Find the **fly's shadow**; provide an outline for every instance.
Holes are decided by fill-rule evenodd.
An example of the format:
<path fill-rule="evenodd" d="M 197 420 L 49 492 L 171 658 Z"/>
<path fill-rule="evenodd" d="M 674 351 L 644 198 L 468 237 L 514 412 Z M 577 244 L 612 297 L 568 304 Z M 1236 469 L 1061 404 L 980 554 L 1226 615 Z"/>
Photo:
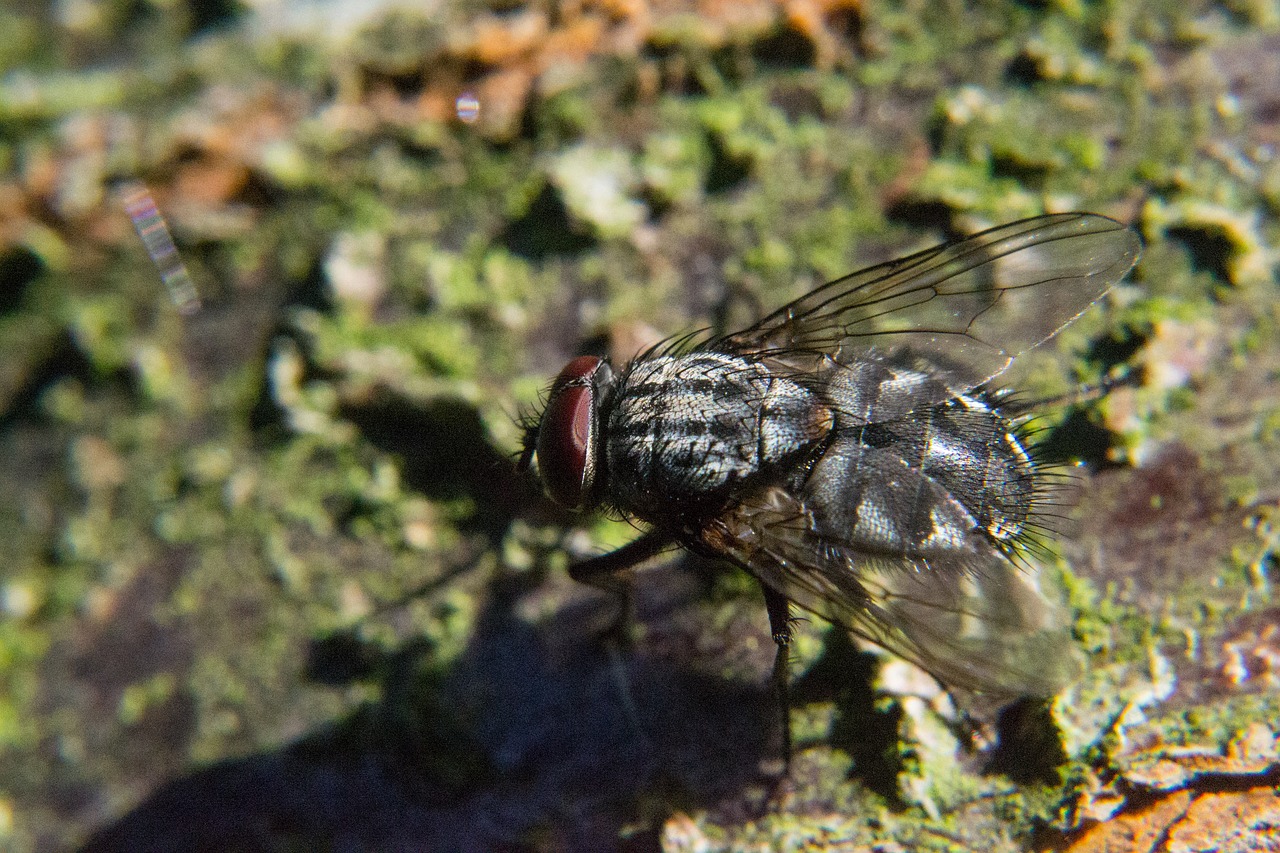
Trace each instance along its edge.
<path fill-rule="evenodd" d="M 613 656 L 598 639 L 598 600 L 588 594 L 559 608 L 543 621 L 520 617 L 498 596 L 479 616 L 468 645 L 456 659 L 440 661 L 431 645 L 418 640 L 387 651 L 351 636 L 322 643 L 327 659 L 312 662 L 312 675 L 335 684 L 347 677 L 376 686 L 381 698 L 281 749 L 217 765 L 169 783 L 120 821 L 91 838 L 84 851 L 200 849 L 275 850 L 285 846 L 394 850 L 443 849 L 465 851 L 530 848 L 531 838 L 557 839 L 565 849 L 624 850 L 655 848 L 665 812 L 706 808 L 760 785 L 759 761 L 768 756 L 772 701 L 760 679 L 733 681 L 712 673 L 713 665 L 687 660 L 692 646 L 680 633 L 704 622 L 705 614 L 694 613 L 698 579 L 675 567 L 653 585 L 667 593 L 638 602 L 647 637 L 627 655 Z M 621 829 L 643 823 L 650 821 L 638 838 L 621 839 Z M 335 665 L 334 656 L 355 658 L 359 666 Z"/>
<path fill-rule="evenodd" d="M 478 411 L 470 403 L 456 398 L 440 397 L 421 404 L 386 393 L 365 404 L 341 409 L 340 416 L 356 425 L 366 441 L 401 460 L 401 474 L 406 486 L 435 501 L 467 500 L 475 510 L 464 526 L 484 534 L 496 544 L 520 509 L 539 498 L 534 487 L 513 471 L 510 459 L 492 444 Z"/>

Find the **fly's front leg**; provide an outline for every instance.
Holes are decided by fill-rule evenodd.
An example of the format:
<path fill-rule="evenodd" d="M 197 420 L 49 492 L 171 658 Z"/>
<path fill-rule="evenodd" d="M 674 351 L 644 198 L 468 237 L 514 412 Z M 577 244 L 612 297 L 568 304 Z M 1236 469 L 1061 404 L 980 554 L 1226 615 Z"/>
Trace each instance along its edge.
<path fill-rule="evenodd" d="M 628 571 L 657 555 L 672 544 L 671 539 L 657 532 L 649 532 L 619 549 L 572 564 L 569 568 L 569 574 L 576 581 L 588 584 L 604 591 L 614 597 L 618 605 L 617 612 L 606 633 L 615 638 L 622 639 L 632 616 L 632 588 Z"/>
<path fill-rule="evenodd" d="M 577 581 L 592 585 L 607 592 L 616 598 L 618 607 L 614 618 L 604 633 L 605 646 L 613 665 L 612 669 L 625 711 L 642 741 L 648 746 L 650 741 L 631 693 L 624 664 L 618 648 L 627 643 L 626 630 L 632 619 L 632 592 L 629 570 L 655 556 L 671 544 L 671 539 L 656 532 L 650 532 L 617 550 L 573 564 L 569 569 L 570 576 Z"/>
<path fill-rule="evenodd" d="M 762 584 L 773 639 L 777 646 L 772 676 L 772 685 L 777 700 L 780 717 L 782 756 L 785 768 L 789 768 L 792 752 L 792 743 L 790 721 L 789 676 L 789 646 L 792 639 L 790 624 L 790 602 L 786 597 Z"/>

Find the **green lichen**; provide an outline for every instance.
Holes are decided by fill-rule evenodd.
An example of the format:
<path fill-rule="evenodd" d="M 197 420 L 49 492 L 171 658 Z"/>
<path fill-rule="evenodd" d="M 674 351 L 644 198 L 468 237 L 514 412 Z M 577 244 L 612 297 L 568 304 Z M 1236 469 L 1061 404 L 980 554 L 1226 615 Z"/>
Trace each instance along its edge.
<path fill-rule="evenodd" d="M 1280 461 L 1274 377 L 1280 368 L 1274 288 L 1280 170 L 1268 157 L 1265 107 L 1232 81 L 1230 58 L 1255 56 L 1278 23 L 1269 4 L 1152 2 L 1137 4 L 864 4 L 830 66 L 762 55 L 758 40 L 787 34 L 785 23 L 715 27 L 688 15 L 663 18 L 643 55 L 597 58 L 532 95 L 527 115 L 494 141 L 495 126 L 391 119 L 368 112 L 367 93 L 430 79 L 433 59 L 471 14 L 461 3 L 431 21 L 409 13 L 368 24 L 347 41 L 224 30 L 187 43 L 188 15 L 128 15 L 120 3 L 58 26 L 11 11 L 0 13 L 0 166 L 9 193 L 36 193 L 42 158 L 59 157 L 55 190 L 0 251 L 0 270 L 16 284 L 0 315 L 3 493 L 0 514 L 0 846 L 75 845 L 100 814 L 120 815 L 165 779 L 302 738 L 311 756 L 399 756 L 406 773 L 462 798 L 503 778 L 476 727 L 493 684 L 477 683 L 470 707 L 447 698 L 485 622 L 509 611 L 542 642 L 595 600 L 563 579 L 570 556 L 624 544 L 635 532 L 623 521 L 576 522 L 544 505 L 508 467 L 523 438 L 511 415 L 534 404 L 563 360 L 643 322 L 663 334 L 744 322 L 824 280 L 933 242 L 940 234 L 1049 210 L 1090 209 L 1136 220 L 1148 245 L 1136 276 L 1026 368 L 1028 392 L 1048 397 L 1130 367 L 1136 383 L 1081 409 L 1110 443 L 1088 460 L 1117 466 L 1088 478 L 1080 545 L 1063 544 L 1077 638 L 1090 669 L 1053 710 L 1068 759 L 1059 785 L 974 772 L 942 708 L 885 689 L 875 663 L 808 623 L 794 644 L 796 758 L 785 795 L 769 802 L 754 782 L 699 798 L 722 768 L 683 767 L 623 795 L 618 827 L 661 825 L 676 802 L 718 849 L 897 845 L 900 849 L 1019 849 L 1127 738 L 1224 743 L 1248 721 L 1275 718 L 1274 699 L 1245 680 L 1227 701 L 1195 701 L 1196 655 L 1226 643 L 1271 609 L 1275 539 L 1269 522 Z M 206 306 L 200 316 L 179 318 L 123 214 L 108 211 L 111 179 L 130 174 L 165 187 L 201 153 L 203 130 L 251 127 L 277 117 L 289 127 L 249 160 L 250 186 L 204 209 L 176 197 L 166 212 Z M 725 690 L 764 687 L 773 653 L 753 580 L 733 570 L 650 612 L 621 660 L 675 661 Z M 1152 480 L 1169 446 L 1184 449 L 1180 493 Z M 101 158 L 77 155 L 93 119 L 117 134 Z M 1041 421 L 1049 435 L 1076 422 L 1062 410 Z M 67 790 L 92 791 L 85 809 L 58 799 Z"/>

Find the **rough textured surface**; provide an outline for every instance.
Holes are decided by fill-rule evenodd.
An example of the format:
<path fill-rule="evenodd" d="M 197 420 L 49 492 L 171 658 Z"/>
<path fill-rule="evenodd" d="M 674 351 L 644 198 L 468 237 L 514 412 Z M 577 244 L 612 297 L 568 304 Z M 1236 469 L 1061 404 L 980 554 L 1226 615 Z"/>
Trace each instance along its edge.
<path fill-rule="evenodd" d="M 1279 714 L 1280 610 L 1274 599 L 1280 470 L 1280 338 L 1276 276 L 1280 170 L 1280 20 L 1269 2 L 979 3 L 442 0 L 338 7 L 107 1 L 0 9 L 0 471 L 0 847 L 17 851 L 186 849 L 769 850 L 1271 849 L 1275 842 L 1275 766 L 1191 771 L 1178 747 L 1228 760 Z M 664 334 L 738 324 L 828 278 L 961 232 L 1047 210 L 1091 209 L 1136 223 L 1149 244 L 1133 283 L 1020 368 L 1028 395 L 1050 397 L 1118 370 L 1136 377 L 1101 399 L 1047 411 L 1040 453 L 1083 461 L 1060 550 L 1088 674 L 1050 708 L 1017 706 L 960 728 L 936 686 L 810 622 L 799 641 L 793 721 L 801 749 L 783 785 L 765 773 L 778 748 L 766 686 L 772 651 L 757 591 L 734 572 L 674 557 L 639 577 L 638 627 L 625 648 L 601 641 L 611 604 L 564 576 L 568 558 L 627 541 L 630 527 L 563 516 L 512 473 L 519 411 L 570 356 L 590 349 L 623 357 Z M 202 301 L 199 312 L 179 314 L 124 209 L 137 180 L 155 197 Z"/>

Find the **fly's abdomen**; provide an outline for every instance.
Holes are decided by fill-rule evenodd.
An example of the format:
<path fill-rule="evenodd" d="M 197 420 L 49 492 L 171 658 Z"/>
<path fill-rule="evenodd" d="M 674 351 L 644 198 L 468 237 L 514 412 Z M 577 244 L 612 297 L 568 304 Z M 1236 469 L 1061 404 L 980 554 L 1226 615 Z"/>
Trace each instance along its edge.
<path fill-rule="evenodd" d="M 815 396 L 790 379 L 773 376 L 765 366 L 740 357 L 717 353 L 700 353 L 683 356 L 669 356 L 636 362 L 620 380 L 605 433 L 607 468 L 612 497 L 619 507 L 650 520 L 670 518 L 694 506 L 701 508 L 731 499 L 734 486 L 805 451 L 828 432 L 833 422 L 831 413 Z"/>
<path fill-rule="evenodd" d="M 982 400 L 966 396 L 932 410 L 921 420 L 925 429 L 920 442 L 921 462 L 927 472 L 969 509 L 988 536 L 999 542 L 1015 539 L 1025 531 L 1027 523 L 1034 511 L 1036 472 L 1034 463 L 1013 431 L 1010 422 Z"/>
<path fill-rule="evenodd" d="M 883 451 L 901 461 L 892 465 L 875 453 L 873 466 L 889 466 L 883 473 L 890 476 L 900 464 L 933 485 L 904 489 L 901 495 L 868 500 L 861 514 L 891 519 L 880 527 L 900 533 L 899 544 L 910 548 L 912 529 L 928 539 L 930 525 L 925 521 L 936 501 L 931 495 L 935 485 L 970 517 L 969 525 L 997 542 L 1012 540 L 1022 533 L 1033 510 L 1035 467 L 1006 418 L 980 397 L 951 390 L 942 370 L 931 372 L 875 358 L 867 358 L 846 364 L 834 362 L 822 390 L 837 415 L 837 429 L 866 451 Z M 849 457 L 850 464 L 858 465 L 862 450 L 834 447 L 831 452 Z M 864 476 L 849 472 L 843 476 L 848 483 L 862 482 Z M 836 466 L 825 462 L 822 470 L 834 472 Z M 956 525 L 961 520 L 943 512 Z"/>
<path fill-rule="evenodd" d="M 950 402 L 918 412 L 915 417 L 896 423 L 870 425 L 862 431 L 862 440 L 873 446 L 883 447 L 902 457 L 909 466 L 937 483 L 972 515 L 976 526 L 997 542 L 1014 538 L 1022 532 L 1033 509 L 1035 466 L 1012 431 L 1009 422 L 981 400 L 962 395 Z"/>
<path fill-rule="evenodd" d="M 902 420 L 839 428 L 836 438 L 828 445 L 803 486 L 803 498 L 812 511 L 820 535 L 853 543 L 867 553 L 903 558 L 921 567 L 981 559 L 1018 541 L 1033 510 L 1034 466 L 1002 417 L 981 402 L 962 397 L 942 405 L 925 408 Z"/>
<path fill-rule="evenodd" d="M 815 530 L 822 539 L 852 544 L 858 552 L 871 556 L 905 558 L 923 565 L 943 555 L 971 552 L 982 543 L 973 541 L 974 517 L 938 483 L 924 475 L 892 451 L 871 447 L 857 440 L 852 432 L 839 435 L 825 450 L 802 490 L 803 501 L 812 513 Z"/>

